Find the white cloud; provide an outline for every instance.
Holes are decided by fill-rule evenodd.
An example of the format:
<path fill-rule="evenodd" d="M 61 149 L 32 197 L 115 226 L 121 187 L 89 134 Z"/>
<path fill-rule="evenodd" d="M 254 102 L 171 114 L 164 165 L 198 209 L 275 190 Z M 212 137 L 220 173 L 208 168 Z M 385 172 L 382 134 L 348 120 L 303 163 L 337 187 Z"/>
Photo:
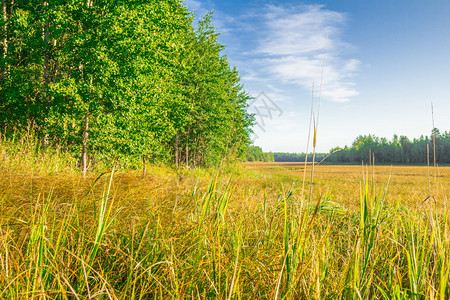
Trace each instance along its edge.
<path fill-rule="evenodd" d="M 184 4 L 188 7 L 189 10 L 201 10 L 203 9 L 201 4 L 200 1 L 194 0 L 183 0 Z"/>
<path fill-rule="evenodd" d="M 322 80 L 322 68 L 324 61 L 324 52 L 326 47 L 325 65 L 323 72 L 322 98 L 336 102 L 348 102 L 351 98 L 359 94 L 354 79 L 359 70 L 360 61 L 353 58 L 344 58 L 345 51 L 352 46 L 342 40 L 340 34 L 347 21 L 346 14 L 327 9 L 322 5 L 268 5 L 257 11 L 247 11 L 245 15 L 231 16 L 218 11 L 214 15 L 213 21 L 218 30 L 224 37 L 231 60 L 238 64 L 242 78 L 247 88 L 251 88 L 253 84 L 269 86 L 292 85 L 299 86 L 310 93 L 313 81 L 315 86 L 315 95 L 319 96 L 319 87 Z M 195 11 L 197 19 L 208 12 L 203 2 L 199 0 L 183 0 L 189 9 Z M 277 94 L 283 93 L 279 90 Z"/>
<path fill-rule="evenodd" d="M 321 6 L 310 6 L 302 7 L 303 12 L 296 8 L 287 8 L 268 6 L 268 11 L 264 16 L 267 29 L 267 37 L 262 45 L 261 51 L 271 55 L 302 55 L 309 52 L 314 52 L 318 50 L 322 50 L 325 44 L 327 34 L 331 35 L 336 33 L 338 24 L 343 22 L 344 18 L 342 14 L 335 12 L 323 10 Z"/>
<path fill-rule="evenodd" d="M 320 84 L 325 48 L 326 52 L 322 96 L 329 100 L 337 102 L 347 102 L 352 97 L 359 94 L 352 79 L 358 71 L 360 63 L 357 59 L 346 59 L 341 57 L 342 50 L 350 46 L 339 39 L 340 31 L 346 21 L 346 16 L 342 13 L 324 9 L 322 5 L 316 5 L 293 7 L 271 6 L 265 7 L 265 12 L 260 16 L 263 21 L 259 33 L 261 37 L 257 40 L 258 46 L 254 53 L 259 56 L 258 63 L 262 71 L 285 83 L 297 84 L 310 91 L 313 81 L 317 91 Z"/>

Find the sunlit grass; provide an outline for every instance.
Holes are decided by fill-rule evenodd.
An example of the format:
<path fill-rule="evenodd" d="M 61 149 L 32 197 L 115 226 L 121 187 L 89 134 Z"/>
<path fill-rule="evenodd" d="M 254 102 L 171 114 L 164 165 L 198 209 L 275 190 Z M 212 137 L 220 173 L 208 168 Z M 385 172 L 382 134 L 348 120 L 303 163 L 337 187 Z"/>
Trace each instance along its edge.
<path fill-rule="evenodd" d="M 448 220 L 446 209 L 450 171 L 443 167 L 431 180 L 432 198 L 423 203 L 429 192 L 426 168 L 412 167 L 319 166 L 315 169 L 313 196 L 308 201 L 309 182 L 305 184 L 306 193 L 301 192 L 303 169 L 284 165 L 262 164 L 243 167 L 238 165 L 217 170 L 185 170 L 180 173 L 166 167 L 149 167 L 144 178 L 141 171 L 107 170 L 103 173 L 91 172 L 84 180 L 79 171 L 56 150 L 41 154 L 32 150 L 22 151 L 17 142 L 3 141 L 0 152 L 0 298 L 13 299 L 35 298 L 84 299 L 88 298 L 121 299 L 202 299 L 209 298 L 232 299 L 303 298 L 358 299 L 449 298 L 450 246 Z"/>

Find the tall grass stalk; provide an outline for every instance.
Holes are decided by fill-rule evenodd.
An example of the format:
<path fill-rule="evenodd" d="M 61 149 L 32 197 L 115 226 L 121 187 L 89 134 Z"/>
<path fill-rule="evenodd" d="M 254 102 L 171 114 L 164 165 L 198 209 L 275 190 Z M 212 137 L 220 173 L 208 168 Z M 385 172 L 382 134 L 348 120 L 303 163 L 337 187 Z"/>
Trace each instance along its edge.
<path fill-rule="evenodd" d="M 88 256 L 88 262 L 91 262 L 97 254 L 100 244 L 103 238 L 106 231 L 111 224 L 115 217 L 116 216 L 111 216 L 111 212 L 113 205 L 113 199 L 111 199 L 111 203 L 108 202 L 114 175 L 114 167 L 111 173 L 110 178 L 107 187 L 105 186 L 103 197 L 101 199 L 100 209 L 99 213 L 98 218 L 97 228 L 93 247 L 90 252 Z"/>

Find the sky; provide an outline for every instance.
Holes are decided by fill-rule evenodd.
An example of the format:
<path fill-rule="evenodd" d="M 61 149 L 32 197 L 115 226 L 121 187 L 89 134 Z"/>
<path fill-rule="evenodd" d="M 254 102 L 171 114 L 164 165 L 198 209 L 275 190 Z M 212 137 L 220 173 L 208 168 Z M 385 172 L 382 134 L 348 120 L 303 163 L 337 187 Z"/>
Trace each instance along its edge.
<path fill-rule="evenodd" d="M 442 131 L 450 131 L 450 0 L 330 0 L 319 1 L 231 0 L 184 0 L 187 7 L 198 18 L 213 10 L 213 23 L 220 35 L 220 42 L 226 46 L 223 55 L 227 55 L 230 64 L 238 69 L 244 89 L 254 98 L 249 103 L 248 111 L 256 115 L 252 138 L 255 145 L 261 146 L 264 151 L 301 153 L 312 150 L 308 142 L 312 111 L 317 125 L 317 152 L 328 152 L 332 147 L 350 145 L 358 135 L 371 134 L 392 139 L 394 134 L 407 136 L 411 139 L 430 134 L 433 124 Z"/>

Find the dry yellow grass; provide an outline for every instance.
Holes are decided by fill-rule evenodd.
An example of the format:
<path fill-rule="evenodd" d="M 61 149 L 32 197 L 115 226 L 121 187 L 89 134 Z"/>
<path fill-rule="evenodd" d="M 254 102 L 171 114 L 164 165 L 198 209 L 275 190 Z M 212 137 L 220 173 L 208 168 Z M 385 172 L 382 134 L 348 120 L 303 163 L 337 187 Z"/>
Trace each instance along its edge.
<path fill-rule="evenodd" d="M 86 298 L 96 295 L 117 299 L 187 299 L 266 298 L 302 299 L 318 298 L 339 299 L 390 299 L 447 297 L 450 293 L 447 283 L 450 266 L 449 218 L 445 211 L 436 212 L 433 199 L 420 206 L 431 190 L 438 207 L 446 207 L 450 168 L 430 169 L 430 177 L 426 167 L 408 167 L 316 166 L 313 193 L 309 204 L 309 175 L 302 192 L 303 164 L 251 163 L 224 167 L 220 172 L 206 169 L 176 171 L 168 167 L 149 166 L 145 178 L 140 171 L 108 171 L 104 175 L 91 173 L 85 179 L 73 168 L 61 168 L 65 160 L 55 159 L 46 164 L 30 156 L 27 160 L 0 150 L 0 298 Z M 390 177 L 387 196 L 376 198 L 371 188 L 372 181 L 376 191 L 383 191 Z M 360 190 L 364 176 L 368 185 Z M 111 179 L 111 192 L 104 193 Z M 109 211 L 102 215 L 102 205 Z"/>
<path fill-rule="evenodd" d="M 450 185 L 450 167 L 430 167 L 429 169 L 425 166 L 374 166 L 366 167 L 354 165 L 320 165 L 315 167 L 315 192 L 320 194 L 328 191 L 335 197 L 334 201 L 341 204 L 346 208 L 353 209 L 359 206 L 360 192 L 360 185 L 364 177 L 368 176 L 373 179 L 378 189 L 388 187 L 387 200 L 391 202 L 395 202 L 399 201 L 413 208 L 419 206 L 430 194 L 433 195 L 437 205 L 442 208 L 448 203 L 448 193 Z M 303 179 L 304 163 L 271 163 L 253 162 L 243 164 L 247 169 L 266 173 L 276 177 L 283 177 L 287 180 L 295 181 L 299 181 Z M 312 166 L 307 166 L 308 175 Z M 426 202 L 435 201 L 432 199 Z"/>

